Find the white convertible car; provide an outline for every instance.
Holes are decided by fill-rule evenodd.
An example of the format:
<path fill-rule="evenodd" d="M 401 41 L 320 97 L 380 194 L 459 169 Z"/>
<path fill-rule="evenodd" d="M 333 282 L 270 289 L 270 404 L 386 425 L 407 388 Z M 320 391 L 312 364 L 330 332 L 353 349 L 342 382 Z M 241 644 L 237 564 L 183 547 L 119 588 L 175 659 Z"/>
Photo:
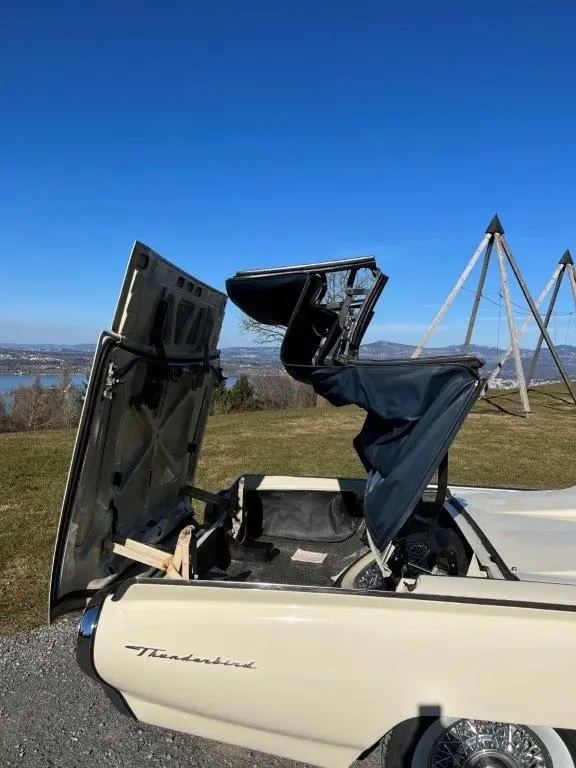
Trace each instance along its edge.
<path fill-rule="evenodd" d="M 216 494 L 197 487 L 194 480 L 213 389 L 221 374 L 217 344 L 227 296 L 183 272 L 140 243 L 135 243 L 111 329 L 100 336 L 70 470 L 55 549 L 50 596 L 50 619 L 82 609 L 76 652 L 80 667 L 104 688 L 115 707 L 137 720 L 331 768 L 343 768 L 378 746 L 386 768 L 574 768 L 576 710 L 576 490 L 542 491 L 455 487 L 447 483 L 448 449 L 482 387 L 482 361 L 471 357 L 371 361 L 358 359 L 358 349 L 386 280 L 372 258 L 240 273 L 226 282 L 229 299 L 257 321 L 286 327 L 281 357 L 287 372 L 335 405 L 357 404 L 367 415 L 354 445 L 367 471 L 364 478 L 285 477 L 247 473 Z"/>

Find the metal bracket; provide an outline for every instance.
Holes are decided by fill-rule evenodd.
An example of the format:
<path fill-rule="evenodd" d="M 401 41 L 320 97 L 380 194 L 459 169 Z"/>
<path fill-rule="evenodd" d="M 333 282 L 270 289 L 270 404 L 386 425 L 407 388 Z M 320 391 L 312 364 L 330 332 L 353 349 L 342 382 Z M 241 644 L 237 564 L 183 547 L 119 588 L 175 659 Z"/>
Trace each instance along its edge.
<path fill-rule="evenodd" d="M 189 497 L 210 504 L 214 504 L 227 509 L 230 505 L 230 501 L 229 497 L 223 495 L 215 494 L 192 485 L 184 485 L 180 491 L 180 495 Z"/>

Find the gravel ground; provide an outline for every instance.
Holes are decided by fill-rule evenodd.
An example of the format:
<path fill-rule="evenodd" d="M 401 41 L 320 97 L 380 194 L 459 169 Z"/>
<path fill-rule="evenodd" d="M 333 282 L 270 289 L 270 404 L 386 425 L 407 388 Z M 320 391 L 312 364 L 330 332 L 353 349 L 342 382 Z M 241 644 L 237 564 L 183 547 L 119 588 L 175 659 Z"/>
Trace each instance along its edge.
<path fill-rule="evenodd" d="M 12 637 L 0 637 L 0 767 L 23 766 L 32 768 L 145 768 L 153 766 L 167 768 L 217 767 L 260 768 L 271 765 L 280 768 L 303 768 L 301 764 L 141 724 L 122 716 L 114 709 L 98 686 L 81 673 L 76 664 L 74 649 L 77 620 L 63 619 L 51 628 L 41 628 L 29 634 Z M 376 765 L 372 757 L 362 764 L 367 768 Z"/>

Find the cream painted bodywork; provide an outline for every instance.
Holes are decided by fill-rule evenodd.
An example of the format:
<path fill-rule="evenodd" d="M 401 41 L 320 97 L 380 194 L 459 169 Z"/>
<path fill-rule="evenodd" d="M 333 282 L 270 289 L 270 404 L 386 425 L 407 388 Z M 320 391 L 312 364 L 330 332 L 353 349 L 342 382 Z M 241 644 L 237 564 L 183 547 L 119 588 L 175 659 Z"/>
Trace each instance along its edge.
<path fill-rule="evenodd" d="M 291 476 L 275 475 L 261 475 L 247 474 L 242 477 L 244 490 L 280 490 L 333 491 L 354 490 L 360 492 L 364 489 L 366 482 L 365 478 L 344 477 L 340 478 L 330 477 Z"/>
<path fill-rule="evenodd" d="M 94 664 L 101 678 L 121 692 L 138 720 L 323 766 L 345 767 L 400 721 L 426 714 L 572 728 L 576 722 L 575 676 L 572 660 L 576 643 L 576 593 L 570 586 L 429 576 L 407 584 L 399 593 L 356 593 L 333 590 L 212 583 L 147 580 L 130 585 L 121 596 L 105 599 L 95 639 Z M 170 655 L 229 659 L 255 665 L 250 669 L 140 656 L 126 645 L 157 648 Z"/>
<path fill-rule="evenodd" d="M 510 490 L 483 488 L 453 487 L 452 492 L 494 546 L 508 567 L 522 580 L 576 584 L 576 487 L 557 490 Z"/>
<path fill-rule="evenodd" d="M 447 508 L 474 551 L 467 577 L 425 575 L 401 582 L 395 593 L 248 583 L 141 578 L 125 583 L 104 600 L 93 641 L 93 665 L 98 676 L 121 695 L 137 720 L 329 768 L 344 768 L 400 722 L 425 715 L 522 723 L 533 727 L 576 728 L 575 677 L 572 661 L 576 640 L 576 589 L 562 574 L 566 566 L 559 561 L 553 576 L 545 564 L 552 563 L 541 542 L 562 524 L 566 543 L 561 555 L 575 562 L 573 490 L 544 492 L 452 487 L 451 492 L 466 512 L 448 500 Z M 246 490 L 362 490 L 363 479 L 246 475 L 238 483 L 239 513 Z M 523 561 L 543 569 L 508 581 L 490 552 L 493 547 L 510 568 Z M 521 533 L 524 526 L 532 526 L 531 535 Z M 198 546 L 211 534 L 202 533 Z"/>

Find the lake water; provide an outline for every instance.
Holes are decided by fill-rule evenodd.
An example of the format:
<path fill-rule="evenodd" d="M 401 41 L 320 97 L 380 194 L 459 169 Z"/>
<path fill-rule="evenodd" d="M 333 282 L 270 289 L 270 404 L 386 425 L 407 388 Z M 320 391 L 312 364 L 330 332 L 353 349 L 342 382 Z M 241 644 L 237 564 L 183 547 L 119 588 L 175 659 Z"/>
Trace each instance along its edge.
<path fill-rule="evenodd" d="M 0 375 L 0 393 L 9 392 L 20 386 L 31 386 L 39 378 L 42 385 L 47 387 L 59 384 L 59 375 L 42 375 L 38 377 L 33 375 Z M 77 387 L 81 387 L 85 378 L 84 374 L 77 374 L 71 376 L 72 383 Z"/>
<path fill-rule="evenodd" d="M 0 375 L 0 393 L 10 392 L 20 386 L 31 386 L 36 380 L 37 376 L 24 374 L 26 375 Z M 46 387 L 58 385 L 60 378 L 56 375 L 40 375 L 41 384 Z M 72 383 L 77 387 L 81 388 L 85 379 L 84 374 L 77 374 L 71 376 Z M 226 387 L 232 387 L 236 381 L 236 377 L 232 376 L 227 378 Z"/>

